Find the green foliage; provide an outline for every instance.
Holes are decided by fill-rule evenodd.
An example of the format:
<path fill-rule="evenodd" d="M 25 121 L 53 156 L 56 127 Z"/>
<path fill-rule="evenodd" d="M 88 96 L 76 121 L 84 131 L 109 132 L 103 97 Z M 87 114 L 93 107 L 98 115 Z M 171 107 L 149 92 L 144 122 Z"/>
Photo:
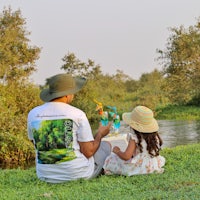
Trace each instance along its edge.
<path fill-rule="evenodd" d="M 26 120 L 29 110 L 41 102 L 38 97 L 39 91 L 38 87 L 29 83 L 28 80 L 29 76 L 35 71 L 35 61 L 38 57 L 40 49 L 36 47 L 31 47 L 29 44 L 29 39 L 26 37 L 29 35 L 24 26 L 26 21 L 22 18 L 20 10 L 13 12 L 10 8 L 4 10 L 0 16 L 0 88 L 1 92 L 0 97 L 0 135 L 1 139 L 0 152 L 0 163 L 5 162 L 10 162 L 19 163 L 25 160 L 33 159 L 33 147 L 28 140 L 27 135 L 27 120 Z"/>
<path fill-rule="evenodd" d="M 190 106 L 183 106 L 171 105 L 167 105 L 169 106 L 162 107 L 158 107 L 156 110 L 156 118 L 159 119 L 167 119 L 184 120 L 200 120 L 200 107 Z"/>
<path fill-rule="evenodd" d="M 199 94 L 195 96 L 186 104 L 189 105 L 193 105 L 200 106 L 200 94 Z"/>
<path fill-rule="evenodd" d="M 164 68 L 164 72 L 166 76 L 166 83 L 165 88 L 172 103 L 185 104 L 195 97 L 199 96 L 200 92 L 200 59 L 199 61 L 200 53 L 200 18 L 197 22 L 197 24 L 186 29 L 182 25 L 178 28 L 171 28 L 172 33 L 171 34 L 166 45 L 166 49 L 163 51 L 159 50 L 160 56 L 158 59 L 162 61 Z"/>
<path fill-rule="evenodd" d="M 74 53 L 68 53 L 68 54 L 64 56 L 62 60 L 64 63 L 61 68 L 62 69 L 68 73 L 70 73 L 74 75 L 75 76 L 80 76 L 93 78 L 94 77 L 102 74 L 101 70 L 99 65 L 95 65 L 95 62 L 93 60 L 89 59 L 88 59 L 87 63 L 81 61 L 76 57 Z"/>
<path fill-rule="evenodd" d="M 40 49 L 36 47 L 30 47 L 29 42 L 28 35 L 30 34 L 25 28 L 25 19 L 22 18 L 20 10 L 13 12 L 10 8 L 2 10 L 4 11 L 0 16 L 0 36 L 1 34 L 0 41 L 0 77 L 5 84 L 9 84 L 15 82 L 21 83 L 29 77 L 35 70 L 35 60 L 39 58 Z"/>
<path fill-rule="evenodd" d="M 139 82 L 135 80 L 131 79 L 126 81 L 125 82 L 126 91 L 129 93 L 137 91 L 139 87 Z"/>
<path fill-rule="evenodd" d="M 33 132 L 34 137 L 36 145 L 38 150 L 46 150 L 54 148 L 58 148 L 58 146 L 65 146 L 63 143 L 65 139 L 64 138 L 65 134 L 64 125 L 64 120 L 45 120 L 47 121 L 42 121 L 38 130 L 34 129 Z"/>
<path fill-rule="evenodd" d="M 136 92 L 135 105 L 144 105 L 154 110 L 155 110 L 155 108 L 162 105 L 166 105 L 169 101 L 170 100 L 166 97 L 166 93 L 163 90 L 163 86 L 165 82 L 165 80 L 161 72 L 157 70 L 152 71 L 154 72 L 142 74 L 139 81 L 138 82 L 138 88 Z"/>
<path fill-rule="evenodd" d="M 31 200 L 34 199 L 55 199 L 64 200 L 70 198 L 71 200 L 88 199 L 102 199 L 109 200 L 113 199 L 117 200 L 126 199 L 124 200 L 135 199 L 141 199 L 145 200 L 154 199 L 184 199 L 182 200 L 192 199 L 196 200 L 200 199 L 200 181 L 199 177 L 200 169 L 200 144 L 196 144 L 192 145 L 180 146 L 170 149 L 164 149 L 160 152 L 166 159 L 165 173 L 161 174 L 138 175 L 130 177 L 118 176 L 101 176 L 97 178 L 89 180 L 85 180 L 81 179 L 76 181 L 67 182 L 62 184 L 49 184 L 38 180 L 36 176 L 35 168 L 31 168 L 27 170 L 16 169 L 10 170 L 4 170 L 0 171 L 0 188 L 1 192 L 0 196 L 2 200 L 10 199 L 8 200 L 27 199 Z"/>
<path fill-rule="evenodd" d="M 29 141 L 24 138 L 24 134 L 17 133 L 19 134 L 17 135 L 13 135 L 12 132 L 0 132 L 0 163 L 7 163 L 8 166 L 9 164 L 23 166 L 24 164 L 29 162 L 35 158 L 35 153 L 33 147 L 33 146 L 30 141 Z"/>
<path fill-rule="evenodd" d="M 0 163 L 5 162 L 11 162 L 15 163 L 17 162 L 23 164 L 24 160 L 28 159 L 33 159 L 33 153 L 34 155 L 33 146 L 28 140 L 27 135 L 27 116 L 30 109 L 41 103 L 38 97 L 39 93 L 39 89 L 37 87 L 30 85 L 18 87 L 13 87 L 11 91 L 11 86 L 4 86 L 0 85 L 1 90 L 0 99 L 0 135 L 1 139 L 0 152 Z"/>
<path fill-rule="evenodd" d="M 76 158 L 72 145 L 73 141 L 73 132 L 72 134 L 73 123 L 71 119 L 60 119 L 56 120 L 48 120 L 40 122 L 34 124 L 36 128 L 33 128 L 33 136 L 35 141 L 35 145 L 37 149 L 38 153 L 38 160 L 40 163 L 47 164 L 52 164 L 60 162 L 62 162 Z"/>

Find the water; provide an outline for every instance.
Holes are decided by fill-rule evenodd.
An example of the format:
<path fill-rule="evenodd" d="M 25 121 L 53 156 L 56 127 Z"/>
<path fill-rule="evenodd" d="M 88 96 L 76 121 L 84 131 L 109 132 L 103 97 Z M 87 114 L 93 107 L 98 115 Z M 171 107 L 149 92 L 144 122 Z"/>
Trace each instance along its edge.
<path fill-rule="evenodd" d="M 170 147 L 168 148 L 174 147 L 180 145 L 184 145 L 188 144 L 199 143 L 200 141 L 200 121 L 190 121 L 168 120 L 158 120 L 159 127 L 159 133 L 163 141 L 163 148 L 166 147 Z M 126 133 L 128 131 L 128 127 L 122 121 L 121 124 L 121 128 L 120 132 L 122 133 L 122 132 Z"/>
<path fill-rule="evenodd" d="M 199 143 L 200 141 L 200 121 L 184 121 L 166 120 L 162 120 L 158 121 L 160 128 L 159 132 L 161 137 L 162 137 L 163 141 L 164 142 L 163 147 L 174 147 L 179 145 L 183 145 L 195 143 Z"/>

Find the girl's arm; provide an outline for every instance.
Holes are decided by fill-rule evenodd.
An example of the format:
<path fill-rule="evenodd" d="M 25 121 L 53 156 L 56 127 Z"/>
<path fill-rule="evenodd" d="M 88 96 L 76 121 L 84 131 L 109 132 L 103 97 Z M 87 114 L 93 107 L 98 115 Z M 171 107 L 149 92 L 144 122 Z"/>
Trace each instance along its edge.
<path fill-rule="evenodd" d="M 135 140 L 130 139 L 127 147 L 125 151 L 123 152 L 121 151 L 119 147 L 115 146 L 113 149 L 113 152 L 119 156 L 119 158 L 121 158 L 123 160 L 129 160 L 134 154 L 136 149 L 136 145 Z"/>

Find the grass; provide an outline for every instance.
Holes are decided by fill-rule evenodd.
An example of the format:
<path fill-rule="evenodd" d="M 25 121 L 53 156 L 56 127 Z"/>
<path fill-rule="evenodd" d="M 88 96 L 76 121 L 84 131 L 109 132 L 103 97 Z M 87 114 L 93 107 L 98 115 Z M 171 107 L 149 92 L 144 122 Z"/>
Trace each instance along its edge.
<path fill-rule="evenodd" d="M 162 108 L 157 108 L 156 111 L 156 119 L 162 119 L 166 120 L 170 119 L 177 120 L 200 120 L 200 107 L 194 106 L 183 106 L 169 105 L 169 106 Z"/>
<path fill-rule="evenodd" d="M 8 169 L 0 171 L 0 199 L 2 200 L 6 199 L 13 200 L 38 200 L 42 199 L 55 200 L 68 200 L 66 199 L 75 200 L 116 200 L 120 199 L 127 200 L 134 199 L 147 200 L 169 199 L 184 200 L 195 200 L 200 199 L 200 144 L 194 144 L 192 145 L 178 146 L 174 148 L 166 148 L 161 151 L 161 153 L 166 159 L 165 173 L 161 174 L 138 175 L 130 177 L 118 176 L 102 176 L 98 178 L 90 180 L 80 180 L 68 182 L 60 184 L 51 184 L 43 182 L 37 179 L 34 167 L 27 170 L 15 169 L 10 170 Z"/>

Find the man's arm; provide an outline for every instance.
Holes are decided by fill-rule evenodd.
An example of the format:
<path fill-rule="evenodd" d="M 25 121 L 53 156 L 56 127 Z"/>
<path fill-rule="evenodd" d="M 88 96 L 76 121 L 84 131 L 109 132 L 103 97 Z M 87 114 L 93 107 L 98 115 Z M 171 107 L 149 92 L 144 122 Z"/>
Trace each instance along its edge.
<path fill-rule="evenodd" d="M 94 141 L 84 142 L 79 142 L 81 154 L 82 152 L 85 156 L 85 157 L 89 158 L 95 154 L 95 153 L 98 149 L 100 145 L 101 139 L 109 133 L 111 125 L 111 124 L 110 122 L 107 126 L 103 126 L 100 124 L 96 135 L 94 137 Z"/>

